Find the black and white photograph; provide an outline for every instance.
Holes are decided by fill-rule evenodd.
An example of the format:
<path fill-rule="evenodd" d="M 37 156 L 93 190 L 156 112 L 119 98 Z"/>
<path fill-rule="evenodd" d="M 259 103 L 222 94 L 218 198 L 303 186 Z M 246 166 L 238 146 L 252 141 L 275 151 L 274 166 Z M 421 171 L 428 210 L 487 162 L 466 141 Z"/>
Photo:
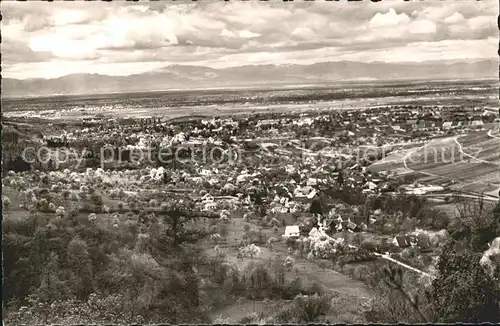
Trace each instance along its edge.
<path fill-rule="evenodd" d="M 3 325 L 152 324 L 367 324 L 500 323 L 500 197 L 499 0 L 273 1 L 55 1 L 1 1 L 2 298 Z"/>

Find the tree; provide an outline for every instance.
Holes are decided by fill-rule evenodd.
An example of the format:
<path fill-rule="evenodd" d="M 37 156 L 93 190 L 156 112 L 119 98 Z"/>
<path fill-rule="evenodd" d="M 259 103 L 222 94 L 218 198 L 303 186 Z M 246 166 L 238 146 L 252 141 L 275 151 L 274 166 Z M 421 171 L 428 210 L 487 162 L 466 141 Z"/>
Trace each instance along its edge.
<path fill-rule="evenodd" d="M 401 294 L 404 299 L 409 305 L 414 310 L 421 321 L 428 322 L 428 317 L 423 313 L 421 308 L 419 304 L 419 297 L 413 297 L 404 287 L 404 276 L 403 271 L 400 267 L 394 268 L 387 267 L 383 269 L 387 277 L 383 280 L 389 287 L 395 290 Z"/>
<path fill-rule="evenodd" d="M 43 268 L 40 277 L 40 284 L 38 288 L 34 291 L 35 296 L 40 300 L 44 302 L 51 303 L 55 300 L 68 298 L 70 295 L 67 287 L 61 279 L 59 275 L 60 269 L 59 259 L 56 253 L 51 252 L 47 260 L 46 264 Z"/>
<path fill-rule="evenodd" d="M 162 208 L 161 214 L 163 217 L 162 221 L 165 227 L 160 232 L 157 237 L 158 245 L 164 249 L 168 249 L 168 251 L 162 251 L 167 252 L 172 250 L 176 251 L 180 249 L 183 244 L 188 243 L 194 243 L 209 234 L 207 232 L 188 227 L 187 224 L 196 220 L 198 216 L 194 211 L 194 203 L 190 201 L 184 201 L 172 201 L 162 204 L 161 208 Z"/>
<path fill-rule="evenodd" d="M 479 263 L 479 257 L 473 253 L 467 250 L 459 251 L 450 243 L 444 247 L 439 260 L 438 267 L 439 275 L 432 283 L 433 287 L 432 295 L 434 302 L 434 307 L 440 322 L 462 322 L 471 323 L 494 322 L 492 323 L 500 322 L 499 293 L 499 284 L 492 278 L 484 272 Z"/>
<path fill-rule="evenodd" d="M 178 317 L 181 312 L 189 317 L 189 312 L 199 307 L 199 280 L 195 270 L 203 258 L 200 250 L 191 245 L 208 235 L 208 232 L 189 227 L 188 223 L 195 221 L 198 215 L 194 211 L 194 202 L 183 200 L 173 200 L 161 205 L 163 218 L 160 227 L 153 231 L 149 251 L 153 259 L 164 269 L 170 271 L 171 275 L 166 283 L 162 280 L 164 276 L 150 275 L 164 284 L 157 297 L 159 301 L 155 306 L 158 311 L 167 311 L 175 317 L 170 321 L 176 323 L 180 321 Z M 172 306 L 173 302 L 178 306 Z"/>
<path fill-rule="evenodd" d="M 68 245 L 67 254 L 68 262 L 71 272 L 71 283 L 73 292 L 78 299 L 86 299 L 90 294 L 94 292 L 92 261 L 89 254 L 86 242 L 76 237 Z"/>
<path fill-rule="evenodd" d="M 457 240 L 464 240 L 474 252 L 480 252 L 485 250 L 488 248 L 488 244 L 500 234 L 500 207 L 499 203 L 492 211 L 485 210 L 484 208 L 483 197 L 478 200 L 473 202 L 462 200 L 457 206 L 458 215 L 457 215 L 451 231 L 452 237 Z"/>
<path fill-rule="evenodd" d="M 344 183 L 344 174 L 342 170 L 341 169 L 338 173 L 337 179 L 337 183 L 338 183 L 340 187 L 343 187 Z"/>
<path fill-rule="evenodd" d="M 402 268 L 387 264 L 382 268 L 377 266 L 373 266 L 364 270 L 362 277 L 367 284 L 372 287 L 377 295 L 369 306 L 368 310 L 365 312 L 365 316 L 369 322 L 397 323 L 415 323 L 432 321 L 432 310 L 426 309 L 429 305 L 429 301 L 426 295 L 422 295 L 425 289 L 421 287 L 422 283 L 419 280 L 415 279 L 416 275 L 411 272 L 405 272 Z"/>
<path fill-rule="evenodd" d="M 226 239 L 228 235 L 229 231 L 227 225 L 223 223 L 221 223 L 220 225 L 219 223 L 219 228 L 218 232 L 223 239 Z"/>
<path fill-rule="evenodd" d="M 251 244 L 247 246 L 240 249 L 241 252 L 244 257 L 249 257 L 253 259 L 256 256 L 260 255 L 261 251 L 261 249 L 253 244 Z"/>
<path fill-rule="evenodd" d="M 309 213 L 321 215 L 323 214 L 323 203 L 321 197 L 318 195 L 316 195 L 313 199 L 311 203 L 309 211 L 311 212 Z"/>

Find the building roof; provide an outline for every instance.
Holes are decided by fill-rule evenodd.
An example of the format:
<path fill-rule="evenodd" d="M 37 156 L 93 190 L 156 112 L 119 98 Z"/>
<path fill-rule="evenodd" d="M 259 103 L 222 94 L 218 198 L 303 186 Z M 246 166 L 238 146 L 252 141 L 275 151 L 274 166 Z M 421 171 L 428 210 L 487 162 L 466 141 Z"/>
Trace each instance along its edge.
<path fill-rule="evenodd" d="M 410 246 L 410 238 L 407 236 L 403 235 L 399 235 L 394 238 L 394 242 L 400 247 L 406 247 Z"/>
<path fill-rule="evenodd" d="M 353 230 L 357 229 L 358 225 L 351 221 L 348 221 L 347 224 L 347 228 L 351 230 Z"/>
<path fill-rule="evenodd" d="M 297 234 L 300 233 L 299 226 L 297 225 L 293 225 L 289 226 L 286 226 L 285 229 L 285 235 Z"/>

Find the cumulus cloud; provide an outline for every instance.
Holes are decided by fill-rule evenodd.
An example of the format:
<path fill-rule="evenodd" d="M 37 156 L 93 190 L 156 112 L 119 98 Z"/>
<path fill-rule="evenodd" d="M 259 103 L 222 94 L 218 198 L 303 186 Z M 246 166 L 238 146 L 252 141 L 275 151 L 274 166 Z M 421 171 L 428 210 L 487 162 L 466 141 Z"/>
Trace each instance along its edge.
<path fill-rule="evenodd" d="M 410 19 L 407 15 L 403 13 L 399 14 L 391 7 L 387 13 L 376 13 L 369 23 L 371 28 L 385 27 L 389 27 L 396 26 L 409 23 Z"/>
<path fill-rule="evenodd" d="M 39 73 L 60 62 L 75 62 L 74 66 L 64 64 L 69 73 L 84 67 L 88 70 L 90 62 L 103 71 L 111 71 L 103 65 L 119 64 L 123 72 L 136 71 L 141 62 L 186 63 L 215 66 L 269 63 L 307 63 L 339 59 L 365 61 L 380 56 L 381 61 L 398 60 L 407 58 L 429 60 L 461 56 L 465 59 L 496 57 L 496 49 L 490 52 L 492 41 L 499 34 L 495 27 L 498 3 L 493 1 L 444 3 L 438 2 L 386 2 L 376 3 L 343 3 L 303 2 L 290 4 L 276 3 L 239 2 L 218 3 L 208 2 L 172 4 L 163 2 L 137 3 L 110 2 L 41 3 L 4 2 L 2 27 L 4 76 L 21 70 L 23 63 L 31 62 L 31 68 L 40 65 Z M 451 54 L 457 46 L 486 45 L 487 50 L 464 48 L 458 49 L 458 54 Z M 434 48 L 440 48 L 442 52 L 434 52 Z"/>
<path fill-rule="evenodd" d="M 460 22 L 464 20 L 464 16 L 460 13 L 458 12 L 454 12 L 453 15 L 446 17 L 443 21 L 444 23 L 449 24 L 454 24 Z"/>
<path fill-rule="evenodd" d="M 475 30 L 488 29 L 495 26 L 495 21 L 491 19 L 493 17 L 489 16 L 480 16 L 471 18 L 467 21 L 467 25 L 472 29 Z"/>

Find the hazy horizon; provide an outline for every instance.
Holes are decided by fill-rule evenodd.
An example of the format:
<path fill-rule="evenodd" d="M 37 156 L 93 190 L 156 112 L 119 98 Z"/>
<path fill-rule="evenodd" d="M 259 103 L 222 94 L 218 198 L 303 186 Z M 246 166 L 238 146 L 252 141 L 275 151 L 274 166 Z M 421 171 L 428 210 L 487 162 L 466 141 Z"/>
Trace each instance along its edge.
<path fill-rule="evenodd" d="M 201 65 L 175 64 L 167 64 L 154 70 L 150 71 L 134 73 L 125 76 L 121 75 L 114 75 L 99 73 L 92 73 L 80 72 L 68 74 L 57 77 L 50 77 L 22 78 L 2 77 L 5 79 L 13 79 L 22 81 L 33 80 L 52 80 L 77 75 L 95 75 L 113 77 L 125 77 L 157 72 L 170 67 L 193 67 L 208 68 L 216 70 L 228 70 L 232 68 L 239 68 L 271 66 L 304 66 L 304 67 L 316 64 L 341 63 L 346 62 L 354 63 L 375 64 L 407 65 L 429 65 L 440 64 L 444 65 L 461 64 L 459 63 L 466 64 L 496 61 L 493 59 L 471 59 L 469 60 L 431 60 L 423 62 L 406 62 L 388 63 L 377 61 L 359 62 L 346 60 L 336 61 L 319 62 L 312 64 L 271 64 L 253 65 L 251 64 L 232 67 L 218 68 L 213 68 Z M 453 80 L 453 77 L 448 78 L 444 77 L 445 78 L 429 78 L 428 80 L 433 80 L 437 81 L 444 80 Z M 376 81 L 382 82 L 386 81 L 389 82 L 394 79 L 380 79 Z M 479 76 L 478 79 L 489 79 L 488 77 L 484 77 Z M 356 78 L 352 80 L 346 80 L 346 82 L 355 82 Z M 399 81 L 404 79 L 395 79 Z M 425 79 L 416 79 L 420 81 Z M 363 83 L 363 80 L 359 81 Z"/>

